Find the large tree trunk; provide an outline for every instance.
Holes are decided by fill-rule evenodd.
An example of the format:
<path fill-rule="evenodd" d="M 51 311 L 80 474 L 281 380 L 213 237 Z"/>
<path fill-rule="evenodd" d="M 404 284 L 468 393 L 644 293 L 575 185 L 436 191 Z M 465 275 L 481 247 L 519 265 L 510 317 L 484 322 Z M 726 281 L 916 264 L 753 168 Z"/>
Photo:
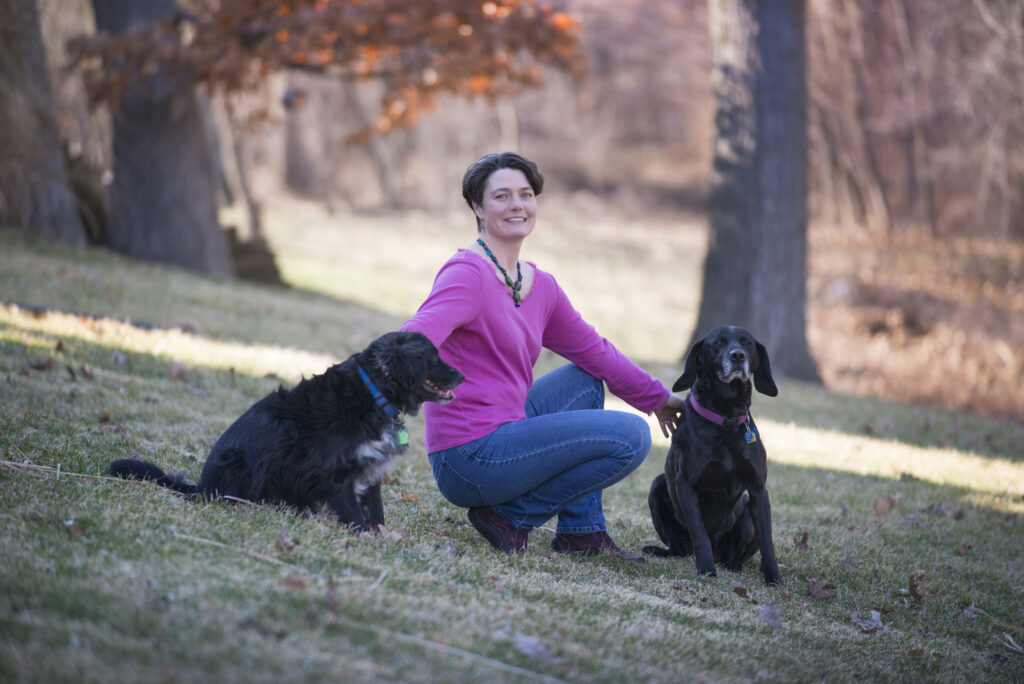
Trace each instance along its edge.
<path fill-rule="evenodd" d="M 216 201 L 217 175 L 196 94 L 188 81 L 180 76 L 162 73 L 153 76 L 127 94 L 113 117 L 114 141 L 114 178 L 111 191 L 111 216 L 107 239 L 111 248 L 134 257 L 176 265 L 212 275 L 231 276 L 232 270 L 227 241 L 218 223 Z M 171 14 L 176 8 L 175 0 L 93 0 L 97 29 L 110 32 L 121 32 Z"/>
<path fill-rule="evenodd" d="M 56 107 L 51 93 L 35 0 L 0 0 L 0 225 L 19 226 L 40 234 L 67 239 L 84 245 L 86 236 L 66 174 L 64 157 L 56 123 Z"/>
<path fill-rule="evenodd" d="M 716 133 L 714 167 L 709 205 L 710 235 L 700 310 L 694 338 L 719 325 L 734 324 L 747 328 L 767 347 L 776 376 L 818 381 L 818 374 L 806 341 L 807 217 L 807 140 L 804 29 L 805 6 L 803 0 L 709 0 L 714 59 L 713 80 L 716 102 Z"/>

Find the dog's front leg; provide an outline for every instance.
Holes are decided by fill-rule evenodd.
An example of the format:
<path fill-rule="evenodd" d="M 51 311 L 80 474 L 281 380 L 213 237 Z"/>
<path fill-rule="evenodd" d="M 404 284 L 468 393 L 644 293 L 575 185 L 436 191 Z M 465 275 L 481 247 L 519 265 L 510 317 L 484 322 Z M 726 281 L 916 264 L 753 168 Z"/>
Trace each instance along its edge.
<path fill-rule="evenodd" d="M 698 497 L 696 492 L 685 478 L 676 478 L 675 489 L 678 507 L 692 542 L 697 572 L 702 575 L 717 576 L 711 543 L 701 514 Z"/>
<path fill-rule="evenodd" d="M 361 505 L 355 491 L 353 478 L 349 477 L 339 482 L 335 491 L 328 503 L 342 525 L 354 527 L 358 532 L 367 531 L 368 529 Z"/>
<path fill-rule="evenodd" d="M 771 508 L 769 495 L 766 489 L 762 487 L 748 487 L 748 492 L 750 497 L 749 506 L 755 529 L 761 558 L 761 570 L 764 576 L 766 584 L 773 585 L 782 584 L 774 549 L 771 518 Z"/>
<path fill-rule="evenodd" d="M 379 482 L 367 487 L 361 496 L 361 504 L 366 517 L 366 522 L 369 528 L 374 531 L 385 524 L 383 507 L 381 495 L 381 486 Z"/>

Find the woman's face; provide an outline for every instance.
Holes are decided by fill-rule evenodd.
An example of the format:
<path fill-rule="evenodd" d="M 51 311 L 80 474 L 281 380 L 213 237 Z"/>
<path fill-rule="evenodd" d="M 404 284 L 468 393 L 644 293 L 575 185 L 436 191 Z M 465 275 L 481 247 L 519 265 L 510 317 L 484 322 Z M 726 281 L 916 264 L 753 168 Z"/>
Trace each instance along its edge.
<path fill-rule="evenodd" d="M 488 178 L 482 197 L 482 204 L 474 204 L 474 210 L 481 223 L 481 234 L 497 239 L 523 239 L 533 232 L 537 210 L 537 201 L 532 188 L 523 172 L 517 169 L 501 168 L 492 173 Z"/>

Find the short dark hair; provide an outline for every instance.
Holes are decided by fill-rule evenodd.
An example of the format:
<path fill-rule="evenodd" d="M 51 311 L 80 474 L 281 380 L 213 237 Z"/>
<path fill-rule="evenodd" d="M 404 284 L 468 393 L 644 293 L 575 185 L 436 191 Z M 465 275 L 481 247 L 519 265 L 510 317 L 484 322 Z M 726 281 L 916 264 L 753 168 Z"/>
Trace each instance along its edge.
<path fill-rule="evenodd" d="M 469 166 L 463 178 L 462 189 L 463 196 L 470 208 L 474 209 L 474 204 L 481 205 L 483 201 L 483 194 L 487 181 L 492 173 L 500 169 L 509 168 L 520 170 L 525 176 L 535 195 L 540 195 L 543 189 L 544 179 L 535 162 L 512 152 L 505 152 L 486 155 Z M 478 217 L 477 222 L 479 231 L 481 222 Z"/>

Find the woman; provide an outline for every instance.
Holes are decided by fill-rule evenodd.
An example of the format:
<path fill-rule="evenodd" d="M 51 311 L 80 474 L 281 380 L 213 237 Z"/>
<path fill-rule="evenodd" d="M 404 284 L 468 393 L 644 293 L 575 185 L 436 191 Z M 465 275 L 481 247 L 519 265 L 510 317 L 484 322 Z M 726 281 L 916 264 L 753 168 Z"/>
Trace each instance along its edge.
<path fill-rule="evenodd" d="M 490 154 L 471 165 L 463 178 L 463 195 L 476 217 L 479 239 L 457 253 L 440 269 L 429 296 L 402 330 L 422 332 L 436 344 L 443 360 L 463 372 L 466 378 L 450 404 L 425 406 L 427 452 L 439 490 L 452 504 L 468 508 L 469 521 L 495 547 L 506 552 L 525 552 L 530 530 L 557 515 L 557 531 L 551 546 L 558 552 L 588 554 L 606 550 L 640 563 L 643 559 L 624 553 L 607 534 L 602 508 L 602 490 L 625 477 L 642 463 L 651 446 L 650 429 L 642 416 L 603 410 L 603 380 L 612 392 L 642 412 L 655 412 L 666 436 L 674 429 L 683 401 L 630 361 L 581 318 L 553 277 L 519 258 L 524 240 L 533 232 L 544 179 L 534 163 L 514 153 Z M 532 369 L 543 345 L 573 362 L 534 381 Z"/>

